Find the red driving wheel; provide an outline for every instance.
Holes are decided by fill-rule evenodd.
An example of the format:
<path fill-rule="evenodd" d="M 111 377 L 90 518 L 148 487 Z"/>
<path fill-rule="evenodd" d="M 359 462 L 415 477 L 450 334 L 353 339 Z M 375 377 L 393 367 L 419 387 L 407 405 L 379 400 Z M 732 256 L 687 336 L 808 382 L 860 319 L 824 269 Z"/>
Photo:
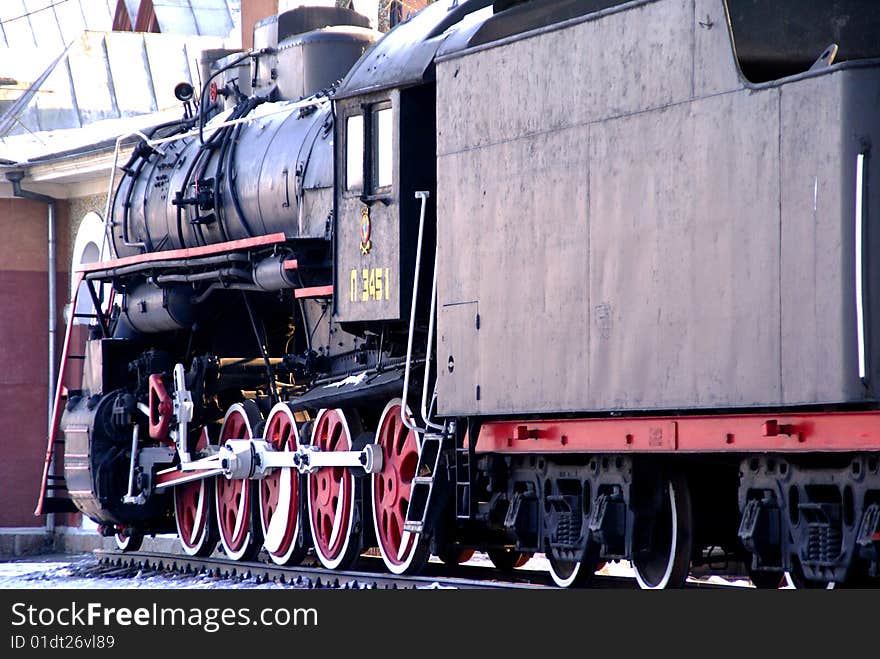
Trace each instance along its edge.
<path fill-rule="evenodd" d="M 174 505 L 175 519 L 180 545 L 185 554 L 192 556 L 209 556 L 215 549 L 217 540 L 216 527 L 213 521 L 213 496 L 214 478 L 199 480 L 174 487 Z M 195 447 L 195 453 L 206 448 L 209 443 L 207 429 L 203 428 L 199 439 Z"/>
<path fill-rule="evenodd" d="M 250 481 L 244 480 L 228 479 L 222 476 L 217 476 L 215 486 L 215 497 L 216 513 L 221 544 L 228 557 L 234 560 L 247 560 L 256 556 L 262 544 L 258 536 L 261 529 L 254 522 L 254 498 Z M 259 410 L 251 400 L 232 405 L 226 413 L 219 435 L 220 446 L 230 439 L 249 439 L 253 437 L 253 429 L 260 420 Z"/>
<path fill-rule="evenodd" d="M 417 469 L 421 442 L 417 433 L 405 425 L 401 417 L 402 401 L 396 398 L 387 404 L 381 416 L 376 436 L 376 443 L 382 448 L 383 462 L 381 471 L 373 474 L 371 487 L 374 529 L 381 555 L 389 571 L 396 574 L 417 573 L 423 568 L 428 556 L 428 546 L 420 535 L 403 530 L 411 496 L 412 484 Z"/>
<path fill-rule="evenodd" d="M 259 483 L 260 500 L 260 517 L 264 539 L 264 546 L 272 561 L 279 565 L 299 563 L 305 556 L 308 544 L 300 539 L 301 500 L 300 493 L 300 478 L 297 470 L 293 468 L 282 468 L 274 470 Z M 264 432 L 266 440 L 277 451 L 296 451 L 299 444 L 299 435 L 292 410 L 286 403 L 280 402 L 273 407 L 267 419 Z"/>
<path fill-rule="evenodd" d="M 352 565 L 360 553 L 361 538 L 356 529 L 357 506 L 354 475 L 345 467 L 323 467 L 308 476 L 308 503 L 310 528 L 316 555 L 323 566 L 329 569 L 344 569 Z M 352 449 L 352 430 L 344 412 L 340 409 L 322 409 L 313 423 L 312 445 L 321 451 L 348 451 Z"/>

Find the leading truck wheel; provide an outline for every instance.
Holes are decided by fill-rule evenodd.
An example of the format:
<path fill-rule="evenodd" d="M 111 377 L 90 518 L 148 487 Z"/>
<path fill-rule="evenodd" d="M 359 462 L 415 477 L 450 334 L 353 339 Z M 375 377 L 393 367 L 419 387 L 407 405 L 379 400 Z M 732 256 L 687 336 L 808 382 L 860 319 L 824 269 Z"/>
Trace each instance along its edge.
<path fill-rule="evenodd" d="M 585 580 L 585 571 L 581 562 L 564 561 L 556 560 L 549 551 L 546 555 L 548 561 L 550 574 L 553 581 L 559 588 L 570 588 L 582 584 Z"/>
<path fill-rule="evenodd" d="M 753 586 L 758 589 L 778 589 L 786 585 L 786 580 L 785 573 L 778 571 L 756 571 L 749 570 L 749 578 Z"/>
<path fill-rule="evenodd" d="M 305 557 L 308 547 L 305 536 L 301 531 L 301 513 L 300 478 L 296 468 L 281 468 L 273 471 L 259 482 L 260 502 L 260 517 L 264 539 L 264 547 L 274 563 L 281 565 L 298 564 Z M 267 441 L 277 451 L 296 451 L 299 446 L 299 434 L 292 410 L 286 403 L 280 402 L 273 407 L 266 421 L 264 433 Z"/>
<path fill-rule="evenodd" d="M 686 479 L 680 475 L 675 475 L 662 482 L 663 493 L 660 507 L 650 517 L 646 516 L 636 521 L 636 525 L 651 525 L 650 528 L 635 529 L 635 534 L 645 533 L 650 540 L 648 548 L 636 553 L 633 558 L 633 566 L 638 584 L 643 589 L 681 588 L 685 584 L 689 571 L 692 543 L 692 511 L 689 490 Z"/>
<path fill-rule="evenodd" d="M 173 487 L 175 520 L 180 545 L 185 554 L 191 556 L 206 557 L 211 555 L 216 547 L 217 541 L 216 525 L 214 521 L 214 478 L 207 478 Z M 197 452 L 206 448 L 208 444 L 208 437 L 204 428 L 195 448 Z"/>
<path fill-rule="evenodd" d="M 361 551 L 360 512 L 357 499 L 355 478 L 351 471 L 344 467 L 323 467 L 309 475 L 307 488 L 308 496 L 309 523 L 316 555 L 320 563 L 327 569 L 346 569 L 356 561 Z M 360 427 L 352 428 L 351 424 L 357 425 L 354 418 L 348 420 L 342 409 L 322 409 L 313 423 L 312 446 L 321 451 L 352 451 L 352 431 L 358 431 Z"/>
<path fill-rule="evenodd" d="M 239 479 L 228 479 L 221 475 L 215 478 L 215 502 L 220 541 L 227 556 L 233 560 L 250 560 L 256 557 L 262 545 L 260 527 L 255 522 L 255 499 L 252 484 L 249 480 Z M 230 439 L 251 439 L 255 435 L 253 430 L 260 420 L 260 415 L 255 402 L 246 401 L 232 405 L 226 413 L 219 435 L 220 446 Z"/>
<path fill-rule="evenodd" d="M 387 404 L 381 416 L 376 436 L 376 443 L 382 448 L 383 462 L 381 471 L 373 474 L 371 486 L 374 530 L 382 557 L 388 570 L 394 574 L 416 574 L 422 570 L 429 556 L 429 544 L 422 535 L 403 530 L 410 501 L 412 486 L 418 464 L 421 442 L 417 432 L 405 426 L 401 417 L 402 401 L 396 398 Z"/>
<path fill-rule="evenodd" d="M 123 552 L 136 552 L 141 548 L 144 537 L 142 533 L 140 533 L 133 529 L 118 529 L 114 536 L 117 548 Z"/>

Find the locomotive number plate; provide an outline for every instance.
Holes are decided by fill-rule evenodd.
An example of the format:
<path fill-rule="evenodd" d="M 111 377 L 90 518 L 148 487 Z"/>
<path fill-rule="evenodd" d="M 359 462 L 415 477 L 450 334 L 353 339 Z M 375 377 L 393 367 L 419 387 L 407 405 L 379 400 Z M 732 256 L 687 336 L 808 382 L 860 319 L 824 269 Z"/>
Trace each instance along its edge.
<path fill-rule="evenodd" d="M 350 291 L 349 298 L 350 302 L 363 302 L 389 300 L 390 296 L 389 280 L 390 276 L 390 268 L 374 268 L 352 269 L 350 273 Z"/>

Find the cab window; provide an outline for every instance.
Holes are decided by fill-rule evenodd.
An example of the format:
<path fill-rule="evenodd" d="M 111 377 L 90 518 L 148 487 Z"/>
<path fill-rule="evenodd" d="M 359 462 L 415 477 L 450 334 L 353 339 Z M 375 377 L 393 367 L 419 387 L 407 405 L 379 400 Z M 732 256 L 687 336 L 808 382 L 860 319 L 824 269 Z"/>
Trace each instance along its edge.
<path fill-rule="evenodd" d="M 374 112 L 373 150 L 375 166 L 374 171 L 374 190 L 391 186 L 393 174 L 393 116 L 391 107 L 385 107 Z"/>
<path fill-rule="evenodd" d="M 348 116 L 346 123 L 346 190 L 354 191 L 363 189 L 364 159 L 364 119 L 362 114 Z"/>

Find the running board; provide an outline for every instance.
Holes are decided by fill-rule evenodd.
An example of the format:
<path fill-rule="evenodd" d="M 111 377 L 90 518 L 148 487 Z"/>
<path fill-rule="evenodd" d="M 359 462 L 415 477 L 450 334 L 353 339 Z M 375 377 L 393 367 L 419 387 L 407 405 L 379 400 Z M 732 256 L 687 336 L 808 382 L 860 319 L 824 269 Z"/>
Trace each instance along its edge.
<path fill-rule="evenodd" d="M 444 438 L 443 434 L 429 433 L 423 436 L 416 475 L 413 479 L 410 500 L 404 525 L 404 530 L 413 533 L 420 533 L 424 532 L 436 479 L 441 460 Z"/>

